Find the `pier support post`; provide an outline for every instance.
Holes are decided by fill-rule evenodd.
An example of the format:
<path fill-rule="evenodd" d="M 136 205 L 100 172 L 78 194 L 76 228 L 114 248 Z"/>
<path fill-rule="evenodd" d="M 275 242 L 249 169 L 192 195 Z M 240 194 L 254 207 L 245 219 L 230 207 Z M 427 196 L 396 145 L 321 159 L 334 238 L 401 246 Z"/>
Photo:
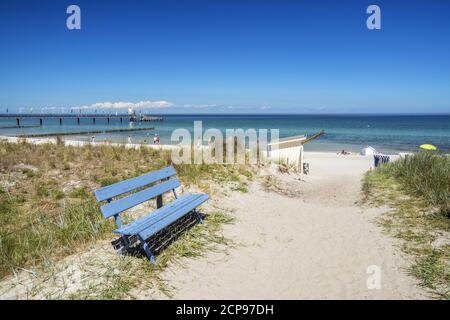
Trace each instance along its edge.
<path fill-rule="evenodd" d="M 18 118 L 16 119 L 17 125 L 18 126 L 20 126 L 20 118 Z"/>

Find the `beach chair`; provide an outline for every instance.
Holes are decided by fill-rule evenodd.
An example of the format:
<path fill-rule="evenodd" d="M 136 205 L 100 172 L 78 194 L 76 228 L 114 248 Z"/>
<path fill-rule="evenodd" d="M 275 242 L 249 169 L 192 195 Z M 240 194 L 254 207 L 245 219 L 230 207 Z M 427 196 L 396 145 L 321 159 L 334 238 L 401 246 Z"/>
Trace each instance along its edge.
<path fill-rule="evenodd" d="M 374 167 L 377 167 L 381 165 L 382 164 L 389 163 L 391 159 L 391 156 L 389 155 L 378 154 L 374 154 Z"/>
<path fill-rule="evenodd" d="M 113 232 L 121 236 L 112 244 L 122 252 L 127 252 L 137 240 L 141 243 L 144 251 L 150 262 L 155 263 L 155 258 L 150 240 L 154 239 L 154 235 L 164 230 L 179 220 L 185 217 L 190 213 L 194 215 L 198 222 L 202 223 L 202 218 L 196 209 L 209 198 L 207 194 L 192 194 L 188 193 L 178 196 L 175 189 L 181 185 L 179 180 L 173 177 L 176 173 L 174 167 L 171 166 L 120 182 L 95 190 L 94 194 L 98 202 L 108 202 L 100 207 L 101 211 L 105 219 L 113 216 L 118 228 Z M 121 219 L 121 213 L 138 205 L 156 197 L 157 209 L 145 215 L 128 224 L 124 225 Z M 162 195 L 171 190 L 176 200 L 164 205 Z M 120 198 L 115 197 L 128 194 Z M 138 189 L 138 192 L 130 193 Z"/>

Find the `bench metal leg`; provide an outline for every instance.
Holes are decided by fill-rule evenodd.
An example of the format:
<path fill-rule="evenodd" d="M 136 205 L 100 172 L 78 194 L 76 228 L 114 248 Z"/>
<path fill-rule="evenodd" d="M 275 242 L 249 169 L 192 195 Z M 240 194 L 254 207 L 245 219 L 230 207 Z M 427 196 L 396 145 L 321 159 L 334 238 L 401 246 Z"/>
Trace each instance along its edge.
<path fill-rule="evenodd" d="M 128 250 L 131 244 L 131 243 L 127 235 L 121 235 L 121 240 L 123 244 L 123 248 L 121 248 L 120 252 L 124 253 Z M 120 228 L 122 227 L 122 223 L 120 215 L 118 215 L 118 214 L 114 216 L 115 221 L 118 227 Z M 108 199 L 108 203 L 110 203 L 112 199 Z"/>
<path fill-rule="evenodd" d="M 123 250 L 126 251 L 129 249 L 131 243 L 130 242 L 130 241 L 127 236 L 123 235 L 121 236 L 124 244 Z"/>
<path fill-rule="evenodd" d="M 130 241 L 126 236 L 122 235 L 121 237 L 116 240 L 112 242 L 111 242 L 116 250 L 117 253 L 120 254 L 126 254 L 128 251 L 130 247 L 131 243 Z M 119 247 L 115 245 L 117 243 L 119 245 L 121 246 Z"/>
<path fill-rule="evenodd" d="M 152 264 L 156 264 L 156 262 L 155 257 L 150 249 L 150 248 L 146 242 L 143 238 L 139 236 L 139 239 L 143 246 L 144 251 L 148 258 Z"/>
<path fill-rule="evenodd" d="M 198 209 L 194 209 L 193 211 L 196 216 L 197 219 L 200 224 L 203 224 L 203 220 L 200 214 L 197 210 Z"/>

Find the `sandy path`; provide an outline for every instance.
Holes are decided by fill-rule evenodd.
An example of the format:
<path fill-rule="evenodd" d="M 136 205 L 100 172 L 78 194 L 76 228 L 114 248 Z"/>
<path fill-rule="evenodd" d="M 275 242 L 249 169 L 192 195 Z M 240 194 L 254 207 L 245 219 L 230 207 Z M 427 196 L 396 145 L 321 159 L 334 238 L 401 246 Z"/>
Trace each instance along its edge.
<path fill-rule="evenodd" d="M 300 184 L 301 194 L 296 198 L 291 198 L 271 192 L 265 192 L 259 183 L 254 183 L 247 194 L 233 193 L 231 197 L 224 199 L 221 205 L 234 210 L 237 220 L 234 225 L 225 227 L 225 236 L 241 243 L 226 253 L 209 253 L 201 259 L 186 259 L 184 265 L 171 268 L 164 272 L 163 278 L 175 288 L 174 299 L 334 299 L 371 299 L 424 298 L 423 293 L 416 287 L 413 279 L 406 275 L 406 263 L 392 239 L 382 234 L 380 229 L 371 221 L 380 211 L 362 208 L 355 203 L 360 198 L 360 180 L 363 174 L 370 166 L 370 159 L 357 156 L 340 156 L 322 153 L 307 153 L 305 160 L 311 164 L 311 174 L 302 183 L 292 178 L 292 184 Z M 372 265 L 379 266 L 381 271 L 381 289 L 368 290 L 366 282 L 368 277 L 367 268 Z M 155 298 L 154 293 L 149 293 L 149 297 Z"/>

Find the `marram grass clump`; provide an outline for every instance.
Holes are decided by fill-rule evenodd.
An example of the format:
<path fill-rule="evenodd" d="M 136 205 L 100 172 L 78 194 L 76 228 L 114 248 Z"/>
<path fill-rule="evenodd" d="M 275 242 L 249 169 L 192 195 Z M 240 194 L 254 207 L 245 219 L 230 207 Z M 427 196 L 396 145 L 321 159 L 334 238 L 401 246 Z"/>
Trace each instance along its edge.
<path fill-rule="evenodd" d="M 63 209 L 57 215 L 49 217 L 43 212 L 37 212 L 29 217 L 21 219 L 21 224 L 13 227 L 10 221 L 9 227 L 0 229 L 0 250 L 1 264 L 0 275 L 6 275 L 16 268 L 29 266 L 34 267 L 40 264 L 50 262 L 52 257 L 64 256 L 73 253 L 78 248 L 104 235 L 106 231 L 110 232 L 114 229 L 111 223 L 101 218 L 98 213 L 98 206 L 94 203 L 92 199 L 85 199 L 81 202 L 70 205 Z"/>
<path fill-rule="evenodd" d="M 412 196 L 422 198 L 428 205 L 437 207 L 444 214 L 450 215 L 450 157 L 433 152 L 422 152 L 406 158 L 380 167 L 380 173 L 395 178 L 402 186 L 406 192 Z"/>
<path fill-rule="evenodd" d="M 397 238 L 402 240 L 402 250 L 411 257 L 412 261 L 409 272 L 418 279 L 420 285 L 428 290 L 431 296 L 442 299 L 450 299 L 450 225 L 449 212 L 450 190 L 450 158 L 441 154 L 424 152 L 383 166 L 366 174 L 363 183 L 363 191 L 367 202 L 376 206 L 389 205 L 390 210 L 378 218 L 378 223 L 390 234 Z"/>

